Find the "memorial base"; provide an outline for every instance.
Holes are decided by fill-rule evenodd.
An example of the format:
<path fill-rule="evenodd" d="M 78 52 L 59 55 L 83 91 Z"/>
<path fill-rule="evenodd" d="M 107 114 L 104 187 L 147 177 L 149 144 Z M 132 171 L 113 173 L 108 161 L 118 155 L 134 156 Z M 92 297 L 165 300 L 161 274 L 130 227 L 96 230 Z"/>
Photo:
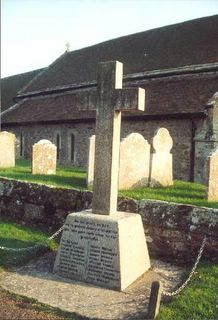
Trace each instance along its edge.
<path fill-rule="evenodd" d="M 126 288 L 150 268 L 150 262 L 142 223 L 141 216 L 137 214 L 122 212 L 118 212 L 109 216 L 94 214 L 89 210 L 80 212 L 69 214 L 66 220 L 58 252 L 56 258 L 54 268 L 54 272 L 65 277 L 87 282 L 101 286 L 122 291 Z"/>

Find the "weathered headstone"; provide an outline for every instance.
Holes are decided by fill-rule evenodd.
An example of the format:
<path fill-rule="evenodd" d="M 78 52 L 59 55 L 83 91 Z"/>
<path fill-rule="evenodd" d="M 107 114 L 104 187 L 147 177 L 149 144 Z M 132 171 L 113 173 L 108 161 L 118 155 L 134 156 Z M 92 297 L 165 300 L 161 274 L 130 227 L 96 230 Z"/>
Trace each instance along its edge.
<path fill-rule="evenodd" d="M 2 131 L 4 132 L 0 132 L 0 167 L 3 168 L 14 167 L 15 165 L 15 146 L 16 138 L 14 134 L 6 131 Z"/>
<path fill-rule="evenodd" d="M 151 169 L 150 186 L 168 186 L 173 184 L 173 176 L 172 159 L 172 155 L 170 152 L 172 148 L 173 144 L 173 141 L 170 135 L 168 130 L 165 128 L 160 128 L 157 132 L 153 139 L 152 146 L 153 144 L 154 153 L 152 153 L 151 158 Z"/>
<path fill-rule="evenodd" d="M 33 145 L 32 150 L 32 174 L 55 174 L 56 172 L 57 147 L 48 140 L 43 139 Z"/>
<path fill-rule="evenodd" d="M 208 161 L 209 173 L 208 182 L 207 199 L 210 201 L 218 201 L 218 148 L 208 157 Z"/>
<path fill-rule="evenodd" d="M 131 133 L 125 138 L 121 141 L 120 148 L 120 155 L 119 178 L 119 189 L 126 189 L 140 187 L 144 186 L 148 186 L 149 173 L 150 161 L 150 146 L 141 134 L 137 133 Z"/>
<path fill-rule="evenodd" d="M 119 290 L 123 290 L 150 268 L 150 262 L 142 223 L 141 216 L 137 214 L 122 212 L 117 212 L 118 175 L 121 115 L 121 111 L 130 110 L 144 110 L 144 89 L 122 89 L 122 64 L 116 61 L 99 64 L 97 93 L 95 164 L 93 202 L 91 211 L 87 210 L 81 212 L 69 214 L 66 221 L 55 263 L 54 270 L 63 276 L 85 281 L 102 286 Z"/>
<path fill-rule="evenodd" d="M 94 178 L 94 167 L 95 149 L 95 135 L 93 135 L 89 138 L 88 147 L 87 167 L 87 171 L 86 182 L 88 187 L 92 187 L 93 186 Z"/>
<path fill-rule="evenodd" d="M 120 151 L 119 174 L 119 189 L 127 189 L 145 186 L 148 186 L 149 173 L 150 163 L 150 146 L 141 134 L 137 133 L 131 133 L 125 138 L 121 140 L 120 147 Z M 89 140 L 88 162 L 87 169 L 87 186 L 89 187 L 93 186 L 94 176 L 94 160 L 95 136 L 92 136 Z"/>

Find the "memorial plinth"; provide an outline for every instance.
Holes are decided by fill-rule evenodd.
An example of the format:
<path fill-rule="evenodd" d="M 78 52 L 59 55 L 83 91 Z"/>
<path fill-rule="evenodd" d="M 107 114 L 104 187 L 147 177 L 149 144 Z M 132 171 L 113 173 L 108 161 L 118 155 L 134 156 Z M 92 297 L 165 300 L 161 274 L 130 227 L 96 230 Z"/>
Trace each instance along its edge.
<path fill-rule="evenodd" d="M 121 120 L 121 111 L 138 110 L 144 110 L 145 100 L 145 93 L 143 89 L 129 88 L 122 89 L 122 63 L 114 61 L 99 64 L 97 87 L 96 118 L 96 134 L 95 155 L 94 186 L 92 206 L 92 210 L 79 212 L 68 215 L 62 236 L 60 247 L 55 262 L 54 271 L 64 276 L 106 287 L 119 290 L 123 290 L 149 269 L 150 265 L 146 242 L 142 223 L 141 216 L 136 214 L 123 212 L 117 212 L 117 205 L 119 162 L 120 130 Z"/>
<path fill-rule="evenodd" d="M 109 216 L 94 214 L 89 210 L 80 212 L 69 214 L 65 223 L 60 245 L 56 258 L 54 267 L 54 271 L 60 275 L 74 279 L 121 291 L 126 288 L 145 272 L 150 268 L 150 264 L 143 227 L 140 215 L 131 213 L 119 212 Z"/>

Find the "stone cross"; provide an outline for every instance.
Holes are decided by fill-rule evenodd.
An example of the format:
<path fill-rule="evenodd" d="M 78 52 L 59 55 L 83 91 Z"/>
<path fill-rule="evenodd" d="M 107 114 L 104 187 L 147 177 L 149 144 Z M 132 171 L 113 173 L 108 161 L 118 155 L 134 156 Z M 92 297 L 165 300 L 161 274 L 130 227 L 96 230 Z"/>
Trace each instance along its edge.
<path fill-rule="evenodd" d="M 123 64 L 117 61 L 110 61 L 112 62 L 99 63 L 97 82 L 97 95 L 96 118 L 96 133 L 95 156 L 94 181 L 94 187 L 92 209 L 93 213 L 109 215 L 117 212 L 117 208 L 118 181 L 119 163 L 120 131 L 121 123 L 121 111 L 127 111 L 144 110 L 145 102 L 145 91 L 141 88 L 134 88 L 122 89 L 123 68 Z"/>

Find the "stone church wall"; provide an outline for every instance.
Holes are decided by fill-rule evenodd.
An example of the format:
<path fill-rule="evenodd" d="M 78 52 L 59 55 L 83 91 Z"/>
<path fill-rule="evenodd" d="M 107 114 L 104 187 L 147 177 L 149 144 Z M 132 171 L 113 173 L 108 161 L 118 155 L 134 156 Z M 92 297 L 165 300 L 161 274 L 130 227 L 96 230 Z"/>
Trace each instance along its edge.
<path fill-rule="evenodd" d="M 60 136 L 59 164 L 73 164 L 77 166 L 86 167 L 87 162 L 88 138 L 95 133 L 94 130 L 95 123 L 94 121 L 87 123 L 83 123 L 52 125 L 37 125 L 14 127 L 13 130 L 10 128 L 5 129 L 14 132 L 18 139 L 22 131 L 23 141 L 23 148 L 24 158 L 31 158 L 32 150 L 32 145 L 42 139 L 47 139 L 57 144 L 56 138 L 58 133 Z M 174 179 L 191 180 L 191 162 L 192 136 L 193 124 L 191 120 L 184 119 L 174 120 L 160 120 L 138 121 L 126 120 L 122 121 L 121 135 L 122 139 L 132 132 L 137 132 L 143 135 L 146 140 L 150 143 L 157 129 L 161 127 L 164 127 L 168 129 L 173 139 L 173 147 L 172 151 L 173 157 L 173 163 Z M 70 140 L 73 133 L 75 140 L 74 153 L 74 162 L 71 158 L 71 142 Z M 16 155 L 20 154 L 19 149 Z"/>

